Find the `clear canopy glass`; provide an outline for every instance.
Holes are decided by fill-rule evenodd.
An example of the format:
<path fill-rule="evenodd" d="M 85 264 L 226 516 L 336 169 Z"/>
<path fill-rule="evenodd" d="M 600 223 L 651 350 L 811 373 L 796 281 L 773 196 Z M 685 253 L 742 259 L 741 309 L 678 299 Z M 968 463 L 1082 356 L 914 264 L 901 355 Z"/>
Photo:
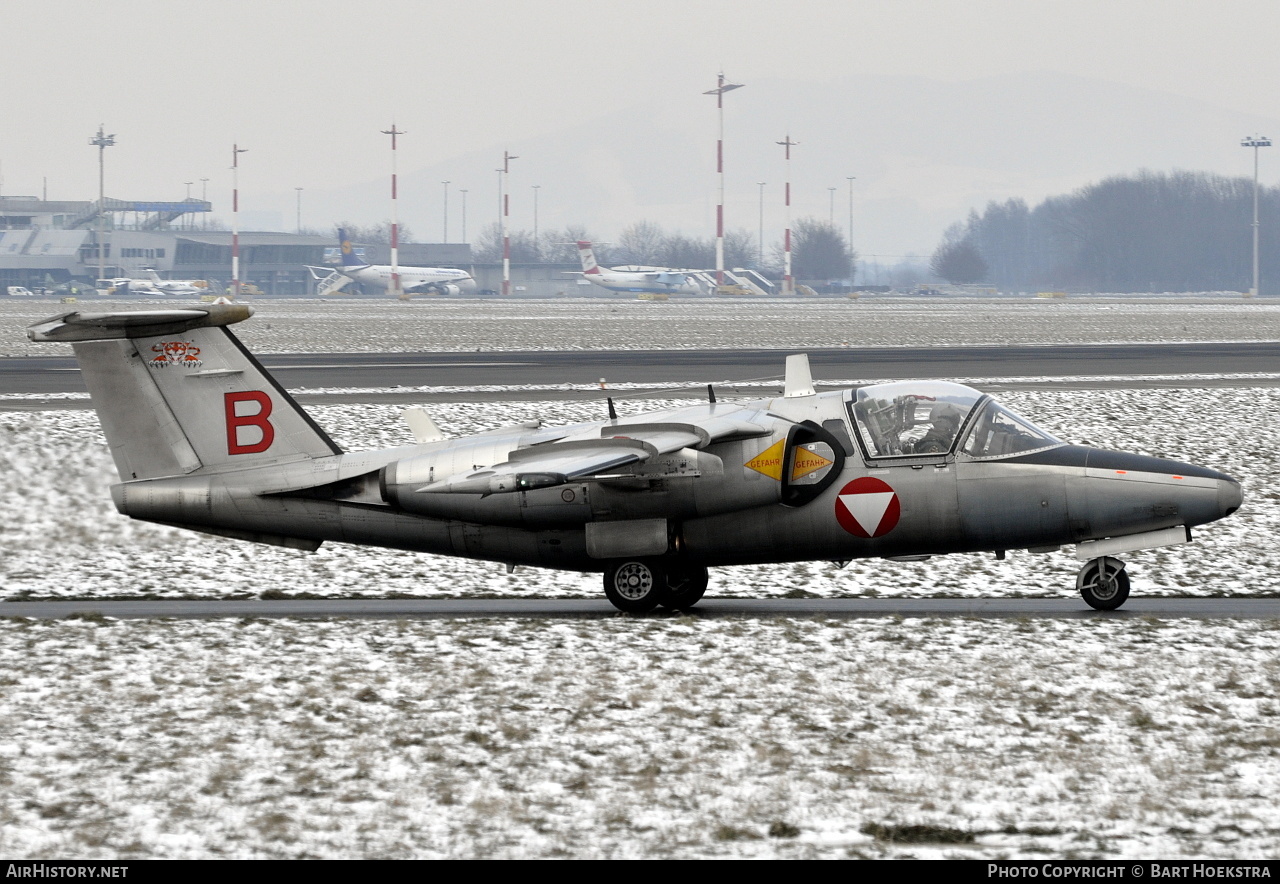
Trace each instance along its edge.
<path fill-rule="evenodd" d="M 936 381 L 904 381 L 863 387 L 857 390 L 850 407 L 854 425 L 869 456 L 875 458 L 946 455 L 956 447 L 957 436 L 967 428 L 967 435 L 959 449 L 972 458 L 996 458 L 1065 444 L 977 390 L 958 384 Z"/>
<path fill-rule="evenodd" d="M 906 381 L 858 388 L 851 406 L 853 421 L 869 455 L 873 457 L 896 457 L 916 455 L 940 455 L 950 451 L 966 418 L 984 394 L 962 385 L 936 381 Z"/>
<path fill-rule="evenodd" d="M 976 458 L 995 458 L 1053 447 L 1064 443 L 1034 425 L 1007 407 L 989 398 L 976 418 L 963 446 L 964 453 Z"/>

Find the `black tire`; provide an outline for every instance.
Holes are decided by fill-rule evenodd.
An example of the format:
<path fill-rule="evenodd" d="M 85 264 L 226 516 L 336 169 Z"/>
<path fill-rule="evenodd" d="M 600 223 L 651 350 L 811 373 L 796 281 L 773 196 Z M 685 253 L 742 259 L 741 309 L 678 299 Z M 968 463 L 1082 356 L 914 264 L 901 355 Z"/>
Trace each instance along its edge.
<path fill-rule="evenodd" d="M 1130 579 L 1124 568 L 1124 563 L 1117 559 L 1109 557 L 1102 557 L 1090 561 L 1080 570 L 1077 580 L 1077 588 L 1085 602 L 1091 607 L 1097 610 L 1115 610 L 1125 603 L 1130 594 Z"/>
<path fill-rule="evenodd" d="M 667 591 L 660 603 L 667 610 L 683 611 L 691 609 L 702 599 L 708 586 L 709 576 L 706 567 L 685 565 L 668 569 Z"/>
<path fill-rule="evenodd" d="M 615 562 L 604 572 L 604 588 L 607 599 L 620 611 L 637 614 L 650 612 L 660 604 L 666 596 L 667 580 L 666 571 L 650 559 L 633 559 Z"/>

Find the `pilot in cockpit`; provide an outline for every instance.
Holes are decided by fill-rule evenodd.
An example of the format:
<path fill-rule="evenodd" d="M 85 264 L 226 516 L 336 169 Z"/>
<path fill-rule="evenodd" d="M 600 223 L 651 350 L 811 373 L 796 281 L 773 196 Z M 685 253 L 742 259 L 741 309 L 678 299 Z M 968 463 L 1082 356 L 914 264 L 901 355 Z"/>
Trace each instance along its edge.
<path fill-rule="evenodd" d="M 931 454 L 944 453 L 948 451 L 960 427 L 962 415 L 956 407 L 947 403 L 938 403 L 930 409 L 929 419 L 931 426 L 926 432 L 913 446 L 912 452 L 918 454 Z"/>

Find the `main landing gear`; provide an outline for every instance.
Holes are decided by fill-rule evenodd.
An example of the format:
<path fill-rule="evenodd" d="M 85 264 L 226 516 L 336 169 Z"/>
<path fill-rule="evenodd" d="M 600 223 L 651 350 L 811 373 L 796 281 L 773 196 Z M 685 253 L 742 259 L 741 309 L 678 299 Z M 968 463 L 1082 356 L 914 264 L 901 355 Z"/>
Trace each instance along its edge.
<path fill-rule="evenodd" d="M 1125 564 L 1116 558 L 1108 557 L 1101 557 L 1090 561 L 1080 570 L 1077 579 L 1077 588 L 1086 603 L 1096 610 L 1113 610 L 1118 608 L 1127 600 L 1130 590 L 1130 580 L 1125 570 Z"/>
<path fill-rule="evenodd" d="M 704 596 L 708 583 L 707 568 L 676 561 L 646 558 L 618 561 L 610 565 L 604 573 L 604 587 L 606 596 L 615 607 L 627 613 L 646 613 L 660 606 L 666 609 L 682 611 L 691 608 Z"/>

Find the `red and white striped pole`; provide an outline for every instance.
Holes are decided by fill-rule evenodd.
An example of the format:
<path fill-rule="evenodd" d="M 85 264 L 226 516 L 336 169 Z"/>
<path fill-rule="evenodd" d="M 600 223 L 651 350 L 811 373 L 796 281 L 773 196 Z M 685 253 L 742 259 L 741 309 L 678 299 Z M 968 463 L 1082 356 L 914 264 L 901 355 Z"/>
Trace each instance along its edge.
<path fill-rule="evenodd" d="M 500 194 L 502 206 L 501 223 L 501 233 L 503 241 L 503 281 L 502 294 L 506 296 L 510 295 L 510 248 L 509 225 L 509 188 L 506 181 L 506 177 L 509 173 L 509 166 L 510 160 L 519 158 L 504 150 L 504 166 L 499 170 Z"/>
<path fill-rule="evenodd" d="M 247 152 L 247 149 L 240 149 L 237 144 L 233 144 L 233 209 L 232 232 L 232 299 L 238 299 L 241 287 L 239 271 L 238 210 L 238 157 L 239 153 Z"/>
<path fill-rule="evenodd" d="M 389 134 L 391 138 L 392 165 L 391 182 L 391 214 L 390 251 L 392 294 L 404 299 L 398 268 L 398 256 L 397 169 L 396 165 L 397 149 L 397 135 L 406 134 L 404 130 L 398 130 L 394 122 L 391 130 L 382 130 L 382 134 Z"/>
<path fill-rule="evenodd" d="M 784 236 L 784 275 L 783 294 L 794 294 L 794 280 L 792 274 L 792 257 L 790 219 L 791 196 L 790 185 L 790 148 L 799 143 L 791 140 L 788 134 L 783 142 L 776 143 L 785 147 L 786 174 L 785 193 L 785 220 L 786 226 Z"/>
<path fill-rule="evenodd" d="M 716 222 L 716 284 L 721 287 L 724 283 L 724 208 L 725 186 L 723 158 L 724 123 L 723 108 L 723 95 L 728 91 L 742 87 L 743 84 L 726 84 L 723 72 L 718 75 L 717 88 L 703 93 L 707 95 L 715 95 L 717 99 L 718 121 L 719 131 L 717 143 L 717 170 L 719 182 L 719 195 Z"/>

